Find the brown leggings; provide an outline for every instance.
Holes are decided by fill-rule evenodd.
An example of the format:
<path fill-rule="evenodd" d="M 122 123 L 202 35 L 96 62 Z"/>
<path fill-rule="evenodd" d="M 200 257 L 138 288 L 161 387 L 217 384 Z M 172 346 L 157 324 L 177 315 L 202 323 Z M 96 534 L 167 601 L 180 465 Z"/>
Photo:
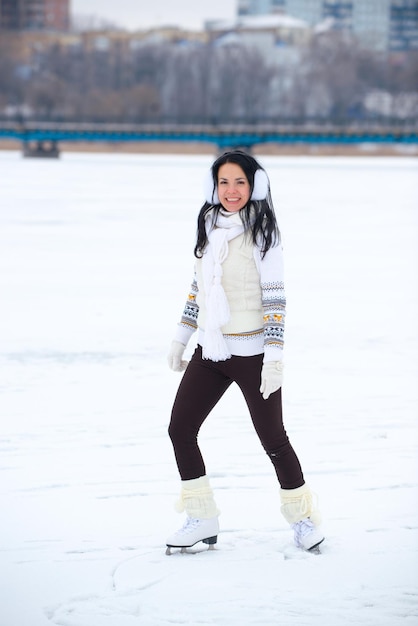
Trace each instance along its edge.
<path fill-rule="evenodd" d="M 169 431 L 180 475 L 182 480 L 194 479 L 206 474 L 204 462 L 197 441 L 199 429 L 210 412 L 231 384 L 236 382 L 244 395 L 255 429 L 262 445 L 273 464 L 280 484 L 283 489 L 293 489 L 304 485 L 304 479 L 299 461 L 290 443 L 282 422 L 282 408 L 281 389 L 271 395 L 268 399 L 264 400 L 259 390 L 263 355 L 245 357 L 233 356 L 226 361 L 216 362 L 202 359 L 202 348 L 198 345 L 182 379 L 173 406 Z"/>

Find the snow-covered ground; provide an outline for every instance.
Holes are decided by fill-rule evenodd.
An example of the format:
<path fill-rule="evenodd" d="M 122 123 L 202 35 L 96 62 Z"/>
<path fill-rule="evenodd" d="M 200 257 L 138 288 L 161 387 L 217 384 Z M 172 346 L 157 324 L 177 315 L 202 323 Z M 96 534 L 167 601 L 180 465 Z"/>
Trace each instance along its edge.
<path fill-rule="evenodd" d="M 418 625 L 417 290 L 418 161 L 410 158 L 261 158 L 269 172 L 284 242 L 288 304 L 284 398 L 287 430 L 302 462 L 307 480 L 319 497 L 327 540 L 320 556 L 301 553 L 292 546 L 292 536 L 279 512 L 278 488 L 272 468 L 255 435 L 239 392 L 232 388 L 211 415 L 201 432 L 201 444 L 220 510 L 222 530 L 216 550 L 195 555 L 164 555 L 165 538 L 183 522 L 173 507 L 180 483 L 166 431 L 173 398 L 181 376 L 166 367 L 166 354 L 192 278 L 195 219 L 202 200 L 202 180 L 212 158 L 205 156 L 109 155 L 65 154 L 57 161 L 23 159 L 15 152 L 0 152 L 0 626 L 167 626 L 172 625 L 391 626 Z"/>

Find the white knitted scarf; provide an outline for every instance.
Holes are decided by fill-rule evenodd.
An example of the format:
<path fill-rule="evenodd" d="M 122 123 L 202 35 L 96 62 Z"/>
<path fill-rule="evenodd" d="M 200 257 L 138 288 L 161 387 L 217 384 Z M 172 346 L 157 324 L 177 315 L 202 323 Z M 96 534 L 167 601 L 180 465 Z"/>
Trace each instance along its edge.
<path fill-rule="evenodd" d="M 229 359 L 231 355 L 220 328 L 229 321 L 230 313 L 228 301 L 221 282 L 223 272 L 222 265 L 228 255 L 229 248 L 228 242 L 244 232 L 244 227 L 238 212 L 229 214 L 222 211 L 217 216 L 216 222 L 213 226 L 210 222 L 213 214 L 209 214 L 206 224 L 208 243 L 202 259 L 202 267 L 203 279 L 206 297 L 206 320 L 202 351 L 203 358 L 215 361 L 223 361 Z"/>

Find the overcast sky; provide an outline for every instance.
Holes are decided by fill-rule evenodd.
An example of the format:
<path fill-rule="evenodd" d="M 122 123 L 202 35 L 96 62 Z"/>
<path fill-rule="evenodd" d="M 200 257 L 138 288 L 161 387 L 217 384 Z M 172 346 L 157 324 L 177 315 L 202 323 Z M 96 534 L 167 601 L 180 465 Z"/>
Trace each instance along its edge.
<path fill-rule="evenodd" d="M 237 0 L 71 0 L 72 10 L 73 15 L 95 16 L 131 30 L 140 29 L 164 25 L 175 25 L 192 29 L 198 29 L 202 28 L 204 21 L 210 19 L 229 19 L 236 15 Z"/>

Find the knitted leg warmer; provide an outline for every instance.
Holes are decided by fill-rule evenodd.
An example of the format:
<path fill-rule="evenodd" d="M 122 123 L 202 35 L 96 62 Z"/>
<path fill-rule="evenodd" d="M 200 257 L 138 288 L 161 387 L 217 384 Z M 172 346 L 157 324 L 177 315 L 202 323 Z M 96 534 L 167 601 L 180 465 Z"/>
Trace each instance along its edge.
<path fill-rule="evenodd" d="M 319 525 L 321 521 L 321 517 L 314 501 L 314 497 L 308 486 L 305 484 L 298 488 L 289 490 L 282 489 L 280 490 L 281 502 L 281 513 L 289 524 L 294 524 L 308 517 L 315 525 Z"/>
<path fill-rule="evenodd" d="M 176 504 L 176 511 L 181 512 L 186 511 L 188 517 L 199 519 L 209 519 L 218 516 L 219 512 L 214 501 L 213 492 L 210 486 L 208 476 L 203 476 L 196 479 L 182 481 L 180 498 Z"/>

